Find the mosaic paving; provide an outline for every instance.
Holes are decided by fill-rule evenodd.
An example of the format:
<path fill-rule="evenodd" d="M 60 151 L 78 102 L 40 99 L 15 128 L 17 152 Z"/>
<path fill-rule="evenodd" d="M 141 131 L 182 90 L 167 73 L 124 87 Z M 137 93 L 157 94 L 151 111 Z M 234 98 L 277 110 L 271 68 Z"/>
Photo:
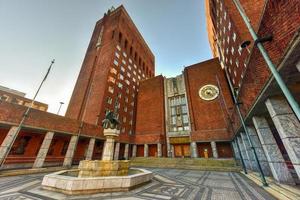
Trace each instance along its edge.
<path fill-rule="evenodd" d="M 80 196 L 69 196 L 44 190 L 40 187 L 41 181 L 44 174 L 32 175 L 28 175 L 13 177 L 0 178 L 0 199 L 11 200 L 36 200 L 79 199 L 111 199 L 134 200 L 154 200 L 152 199 L 164 200 L 168 199 L 175 200 L 191 200 L 195 199 L 204 200 L 237 200 L 241 199 L 250 200 L 271 200 L 275 199 L 258 186 L 238 173 L 220 172 L 211 172 L 187 170 L 167 169 L 147 169 L 153 171 L 155 175 L 152 182 L 144 186 L 129 192 L 115 193 L 109 193 Z"/>

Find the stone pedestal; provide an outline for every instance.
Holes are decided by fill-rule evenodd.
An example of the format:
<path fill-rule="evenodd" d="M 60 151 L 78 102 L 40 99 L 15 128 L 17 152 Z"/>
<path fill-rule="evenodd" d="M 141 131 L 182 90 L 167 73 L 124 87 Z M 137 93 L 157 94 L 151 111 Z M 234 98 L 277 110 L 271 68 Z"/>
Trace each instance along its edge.
<path fill-rule="evenodd" d="M 70 140 L 66 154 L 64 160 L 63 166 L 66 167 L 71 167 L 72 163 L 76 148 L 78 139 L 78 136 L 77 135 L 73 135 Z"/>
<path fill-rule="evenodd" d="M 33 165 L 33 168 L 38 168 L 43 167 L 44 161 L 46 157 L 51 143 L 54 135 L 54 132 L 47 132 L 45 136 L 42 144 L 40 148 L 37 156 Z"/>
<path fill-rule="evenodd" d="M 285 99 L 281 98 L 271 98 L 266 101 L 266 105 L 272 119 L 282 141 L 291 161 L 298 176 L 300 179 L 300 123 L 290 107 L 288 103 Z"/>
<path fill-rule="evenodd" d="M 93 152 L 95 144 L 95 138 L 90 138 L 89 144 L 87 150 L 86 154 L 86 158 L 84 159 L 88 160 L 92 160 Z"/>
<path fill-rule="evenodd" d="M 119 130 L 115 129 L 104 129 L 104 135 L 106 138 L 106 140 L 104 148 L 102 160 L 107 161 L 112 161 L 114 156 L 114 146 L 115 138 L 119 136 Z"/>
<path fill-rule="evenodd" d="M 197 146 L 196 142 L 191 142 L 190 146 L 191 144 L 191 157 L 193 158 L 197 158 L 198 156 Z"/>
<path fill-rule="evenodd" d="M 271 130 L 268 124 L 266 119 L 263 117 L 258 117 L 256 116 L 252 118 L 254 123 L 254 125 L 260 140 L 271 170 L 274 178 L 276 180 L 279 182 L 289 184 L 295 184 L 283 157 L 276 142 Z"/>
<path fill-rule="evenodd" d="M 217 150 L 216 143 L 215 141 L 211 141 L 211 145 L 213 156 L 214 158 L 218 158 L 218 154 Z"/>

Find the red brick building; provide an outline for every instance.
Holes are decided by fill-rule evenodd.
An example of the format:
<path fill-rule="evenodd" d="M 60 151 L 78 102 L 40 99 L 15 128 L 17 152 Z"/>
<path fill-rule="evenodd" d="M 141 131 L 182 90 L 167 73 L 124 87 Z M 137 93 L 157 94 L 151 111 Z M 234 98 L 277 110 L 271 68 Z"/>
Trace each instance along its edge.
<path fill-rule="evenodd" d="M 234 136 L 233 145 L 235 148 L 237 157 L 240 157 L 238 151 L 237 145 L 241 145 L 241 154 L 245 162 L 246 167 L 251 170 L 258 171 L 257 163 L 251 148 L 251 144 L 247 137 L 247 132 L 252 143 L 255 148 L 264 173 L 269 176 L 273 176 L 277 181 L 292 184 L 299 181 L 300 174 L 299 159 L 299 153 L 300 123 L 275 80 L 264 58 L 255 44 L 260 41 L 254 41 L 240 14 L 234 1 L 220 0 L 207 0 L 206 4 L 208 23 L 212 23 L 207 26 L 209 29 L 209 39 L 214 55 L 218 56 L 220 62 L 222 66 L 228 74 L 229 80 L 233 85 L 246 126 L 246 130 L 243 128 L 237 112 L 237 107 L 232 111 L 230 119 L 234 127 Z M 272 1 L 260 0 L 250 1 L 240 0 L 240 5 L 243 9 L 250 20 L 251 25 L 260 39 L 266 36 L 272 36 L 272 40 L 263 43 L 263 45 L 286 85 L 299 106 L 300 100 L 300 53 L 299 33 L 300 27 L 300 4 L 296 1 Z M 250 45 L 244 48 L 240 45 L 246 41 L 251 41 Z"/>
<path fill-rule="evenodd" d="M 120 135 L 115 146 L 114 159 L 120 159 L 140 156 L 149 157 L 204 157 L 225 158 L 232 157 L 231 143 L 232 135 L 231 125 L 227 120 L 232 107 L 232 101 L 224 72 L 217 59 L 208 60 L 185 68 L 182 74 L 172 78 L 160 76 L 155 76 L 154 56 L 124 8 L 122 5 L 116 9 L 111 9 L 96 24 L 65 117 L 37 110 L 31 110 L 19 134 L 17 129 L 25 110 L 24 106 L 0 101 L 0 161 L 5 168 L 56 166 L 64 166 L 68 167 L 84 159 L 101 159 L 104 143 L 103 130 L 101 123 L 108 111 L 114 111 L 120 122 Z"/>

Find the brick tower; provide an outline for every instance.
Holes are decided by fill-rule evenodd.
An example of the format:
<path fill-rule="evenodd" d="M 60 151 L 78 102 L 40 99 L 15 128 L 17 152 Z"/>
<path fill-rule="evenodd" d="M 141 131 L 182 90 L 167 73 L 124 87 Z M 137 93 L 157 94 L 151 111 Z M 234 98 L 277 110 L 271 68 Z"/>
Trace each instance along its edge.
<path fill-rule="evenodd" d="M 92 124 L 101 124 L 106 112 L 115 110 L 121 124 L 121 135 L 131 135 L 135 129 L 136 98 L 140 81 L 154 76 L 155 71 L 154 62 L 154 56 L 131 19 L 123 6 L 121 6 L 116 9 L 112 8 L 105 13 L 103 18 L 97 22 L 84 59 L 71 99 L 65 116 Z"/>

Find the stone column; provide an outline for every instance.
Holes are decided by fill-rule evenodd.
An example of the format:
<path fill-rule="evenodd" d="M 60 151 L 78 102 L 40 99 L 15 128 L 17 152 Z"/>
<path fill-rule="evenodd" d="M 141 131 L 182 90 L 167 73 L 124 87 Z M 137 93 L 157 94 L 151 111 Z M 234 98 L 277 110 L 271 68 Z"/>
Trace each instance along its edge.
<path fill-rule="evenodd" d="M 129 144 L 125 144 L 124 155 L 123 155 L 126 160 L 130 159 L 129 158 Z"/>
<path fill-rule="evenodd" d="M 134 144 L 132 150 L 132 157 L 136 157 L 137 150 L 137 146 L 138 145 Z"/>
<path fill-rule="evenodd" d="M 211 145 L 213 156 L 214 158 L 218 158 L 218 154 L 217 150 L 216 143 L 215 141 L 211 141 Z"/>
<path fill-rule="evenodd" d="M 260 140 L 271 170 L 273 175 L 274 179 L 278 181 L 278 182 L 290 184 L 295 184 L 293 179 L 288 169 L 284 159 L 279 149 L 274 137 L 268 124 L 266 119 L 264 117 L 260 117 L 254 116 L 252 119 L 254 123 L 254 125 Z"/>
<path fill-rule="evenodd" d="M 47 132 L 43 140 L 42 144 L 40 148 L 37 156 L 33 165 L 33 168 L 38 168 L 43 167 L 44 161 L 46 157 L 51 143 L 54 135 L 54 132 Z"/>
<path fill-rule="evenodd" d="M 175 154 L 174 145 L 171 145 L 171 155 L 173 159 L 175 156 Z"/>
<path fill-rule="evenodd" d="M 247 129 L 252 142 L 253 146 L 255 150 L 259 161 L 262 169 L 265 176 L 272 176 L 272 174 L 266 157 L 264 152 L 260 141 L 258 137 L 254 127 L 252 127 L 248 126 Z"/>
<path fill-rule="evenodd" d="M 191 142 L 190 146 L 191 144 L 190 149 L 191 147 L 191 157 L 193 158 L 197 158 L 198 156 L 197 146 L 196 142 Z"/>
<path fill-rule="evenodd" d="M 246 154 L 250 164 L 252 170 L 258 172 L 258 168 L 257 164 L 255 160 L 254 154 L 247 136 L 246 133 L 242 132 L 241 133 L 241 137 L 243 142 L 245 153 Z"/>
<path fill-rule="evenodd" d="M 248 169 L 252 169 L 251 166 L 248 156 L 246 153 L 242 139 L 240 136 L 237 136 L 238 146 L 239 144 L 240 149 L 245 165 L 246 168 Z"/>
<path fill-rule="evenodd" d="M 281 139 L 289 157 L 299 178 L 300 178 L 300 123 L 290 107 L 288 103 L 285 99 L 281 98 L 270 98 L 266 100 L 266 105 L 272 119 Z"/>
<path fill-rule="evenodd" d="M 77 135 L 73 135 L 70 140 L 66 154 L 64 159 L 63 166 L 66 167 L 71 167 L 72 163 L 76 148 L 78 141 L 78 137 Z"/>
<path fill-rule="evenodd" d="M 235 158 L 236 160 L 240 160 L 240 156 L 238 150 L 237 145 L 235 140 L 232 140 L 232 145 L 234 152 Z"/>
<path fill-rule="evenodd" d="M 144 144 L 144 157 L 148 157 L 149 155 L 149 149 L 148 144 Z"/>
<path fill-rule="evenodd" d="M 157 157 L 162 157 L 162 144 L 161 143 L 157 143 Z"/>
<path fill-rule="evenodd" d="M 109 129 L 104 129 L 104 136 L 106 137 L 106 141 L 104 147 L 103 155 L 102 160 L 109 161 L 113 160 L 114 156 L 114 148 L 115 138 L 119 136 L 119 130 L 115 129 L 113 129 L 107 128 Z"/>
<path fill-rule="evenodd" d="M 0 167 L 3 161 L 4 163 L 4 161 L 8 155 L 11 148 L 14 142 L 14 141 L 17 137 L 17 131 L 18 127 L 15 126 L 11 127 L 9 131 L 3 141 L 0 147 Z"/>
<path fill-rule="evenodd" d="M 90 138 L 89 144 L 87 150 L 86 154 L 86 158 L 84 159 L 88 160 L 92 160 L 93 153 L 95 144 L 95 138 Z"/>
<path fill-rule="evenodd" d="M 116 143 L 114 153 L 114 160 L 119 160 L 119 153 L 120 147 L 120 143 L 118 143 L 120 142 Z"/>

